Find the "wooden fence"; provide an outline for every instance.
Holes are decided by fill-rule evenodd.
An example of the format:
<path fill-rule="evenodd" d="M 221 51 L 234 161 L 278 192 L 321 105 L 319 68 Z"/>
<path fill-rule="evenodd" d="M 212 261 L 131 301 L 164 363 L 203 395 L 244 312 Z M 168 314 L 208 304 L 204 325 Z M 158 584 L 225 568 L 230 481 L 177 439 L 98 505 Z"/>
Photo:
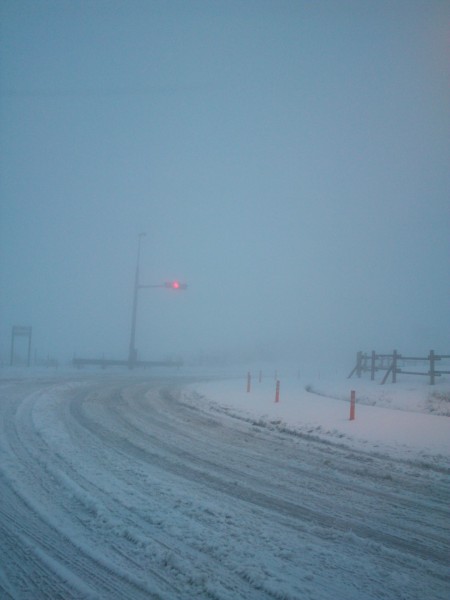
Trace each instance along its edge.
<path fill-rule="evenodd" d="M 356 357 L 356 365 L 347 378 L 351 378 L 356 372 L 357 377 L 361 377 L 364 372 L 371 372 L 371 380 L 374 380 L 376 372 L 381 371 L 386 372 L 380 384 L 385 384 L 391 374 L 392 378 L 392 383 L 396 383 L 397 379 L 397 374 L 412 375 L 419 375 L 428 376 L 431 385 L 435 385 L 435 378 L 444 374 L 450 374 L 450 370 L 444 370 L 436 368 L 436 363 L 442 360 L 450 359 L 450 355 L 438 355 L 431 349 L 429 355 L 425 357 L 402 356 L 395 349 L 392 354 L 377 354 L 374 350 L 370 353 L 359 351 Z M 419 363 L 420 368 L 429 364 L 427 372 L 422 371 L 410 370 Z M 449 369 L 450 365 L 445 366 Z"/>

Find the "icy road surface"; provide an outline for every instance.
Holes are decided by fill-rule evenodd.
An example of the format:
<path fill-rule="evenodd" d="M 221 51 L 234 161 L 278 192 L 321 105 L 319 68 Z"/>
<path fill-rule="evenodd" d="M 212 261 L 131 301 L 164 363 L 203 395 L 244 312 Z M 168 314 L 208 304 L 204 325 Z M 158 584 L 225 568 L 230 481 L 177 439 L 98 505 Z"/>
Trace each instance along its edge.
<path fill-rule="evenodd" d="M 0 598 L 17 600 L 124 599 L 192 599 L 196 598 L 261 600 L 270 598 L 307 600 L 445 599 L 449 598 L 449 556 L 450 488 L 447 470 L 441 467 L 361 451 L 304 435 L 294 434 L 206 409 L 191 401 L 182 379 L 116 377 L 112 375 L 57 380 L 5 379 L 0 382 L 0 494 Z"/>

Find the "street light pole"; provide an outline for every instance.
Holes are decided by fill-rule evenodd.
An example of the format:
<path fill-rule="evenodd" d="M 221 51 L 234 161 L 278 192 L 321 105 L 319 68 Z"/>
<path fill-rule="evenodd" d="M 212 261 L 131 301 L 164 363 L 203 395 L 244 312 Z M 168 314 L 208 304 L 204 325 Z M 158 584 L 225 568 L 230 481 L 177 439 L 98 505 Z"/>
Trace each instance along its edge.
<path fill-rule="evenodd" d="M 134 284 L 133 301 L 130 339 L 128 361 L 128 365 L 131 370 L 137 364 L 137 350 L 135 346 L 136 323 L 137 317 L 138 291 L 145 288 L 170 288 L 174 290 L 184 290 L 188 287 L 186 283 L 181 283 L 178 281 L 170 281 L 159 284 L 154 284 L 146 285 L 140 284 L 139 270 L 140 266 L 140 262 L 141 240 L 147 233 L 140 233 L 138 237 L 138 243 L 136 269 Z"/>
<path fill-rule="evenodd" d="M 134 366 L 137 360 L 137 351 L 135 347 L 136 318 L 137 314 L 137 307 L 139 284 L 139 277 L 140 255 L 141 242 L 142 238 L 147 234 L 141 232 L 138 237 L 138 246 L 136 268 L 134 286 L 131 329 L 129 351 L 128 362 L 130 370 Z"/>

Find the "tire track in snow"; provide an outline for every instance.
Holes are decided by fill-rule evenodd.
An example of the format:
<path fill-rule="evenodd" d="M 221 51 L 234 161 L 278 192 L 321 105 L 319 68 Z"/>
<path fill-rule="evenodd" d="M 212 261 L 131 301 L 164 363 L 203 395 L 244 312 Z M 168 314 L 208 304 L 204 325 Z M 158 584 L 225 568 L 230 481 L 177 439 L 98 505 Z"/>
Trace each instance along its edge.
<path fill-rule="evenodd" d="M 261 560 L 259 547 L 267 546 L 287 580 L 298 570 L 299 558 L 293 550 L 302 548 L 297 539 L 314 539 L 313 543 L 342 548 L 342 539 L 349 538 L 357 553 L 363 550 L 374 564 L 389 562 L 411 579 L 417 570 L 418 587 L 409 584 L 410 598 L 420 598 L 427 586 L 420 578 L 431 577 L 437 599 L 444 596 L 448 542 L 438 526 L 448 514 L 448 487 L 440 477 L 426 477 L 429 489 L 402 466 L 396 470 L 396 464 L 377 457 L 366 470 L 367 457 L 341 449 L 331 449 L 325 444 L 254 426 L 223 415 L 207 414 L 177 398 L 177 393 L 159 392 L 163 382 L 138 383 L 121 379 L 107 384 L 93 381 L 81 388 L 54 388 L 58 398 L 45 413 L 45 396 L 18 393 L 13 401 L 1 407 L 4 448 L 20 467 L 17 473 L 4 469 L 10 480 L 0 480 L 12 492 L 18 490 L 25 505 L 19 512 L 19 502 L 10 502 L 0 521 L 9 538 L 13 557 L 16 543 L 16 566 L 28 559 L 38 573 L 54 579 L 48 598 L 83 596 L 81 581 L 75 580 L 78 574 L 92 577 L 86 584 L 95 597 L 114 597 L 106 583 L 131 599 L 145 593 L 146 586 L 137 582 L 144 563 L 151 581 L 163 574 L 160 597 L 168 599 L 209 598 L 307 598 L 311 579 L 300 575 L 283 587 L 274 569 L 259 565 L 246 550 L 246 535 L 258 545 L 253 548 Z M 35 483 L 41 499 L 58 493 L 65 503 L 54 500 L 60 523 L 42 518 L 29 490 Z M 113 538 L 108 530 L 114 519 L 122 520 L 122 532 L 133 537 L 139 529 L 146 541 L 133 552 L 134 540 L 114 540 L 114 555 L 106 546 Z M 231 540 L 225 551 L 188 527 L 210 529 L 212 538 L 220 527 Z M 320 584 L 321 598 L 334 598 L 334 580 L 324 570 Z M 347 599 L 380 597 L 364 594 L 367 579 L 348 588 Z M 399 503 L 405 522 L 384 516 L 379 505 L 388 509 Z M 71 557 L 66 563 L 46 542 L 62 538 L 61 545 Z M 67 518 L 83 541 L 67 546 Z M 185 528 L 170 532 L 170 516 L 189 521 Z M 344 561 L 323 553 L 332 568 L 347 569 Z M 113 571 L 119 553 L 130 572 L 121 574 Z M 390 467 L 394 473 L 392 479 L 374 478 L 375 471 Z M 106 551 L 101 561 L 95 548 L 88 550 L 85 544 L 97 538 L 98 548 Z M 167 505 L 167 519 L 157 507 L 156 492 Z M 422 514 L 427 507 L 427 490 L 433 518 Z M 398 587 L 385 598 L 400 598 Z M 213 498 L 212 510 L 204 507 L 207 498 Z M 159 553 L 156 560 L 147 555 L 151 549 Z M 248 520 L 239 532 L 241 514 Z M 348 505 L 349 495 L 355 503 L 354 513 Z M 147 493 L 149 510 L 142 509 Z M 82 460 L 93 461 L 89 470 Z M 236 559 L 232 556 L 233 542 L 236 546 Z M 114 494 L 115 484 L 124 486 Z M 192 502 L 185 497 L 195 494 Z M 92 469 L 99 469 L 98 479 Z M 226 545 L 228 539 L 217 537 Z M 72 588 L 67 582 L 72 574 Z M 190 568 L 199 573 L 188 574 Z"/>
<path fill-rule="evenodd" d="M 163 582 L 163 596 L 151 594 L 147 589 L 134 585 L 131 577 L 123 575 L 120 579 L 113 566 L 89 553 L 87 566 L 80 567 L 79 555 L 85 553 L 85 548 L 78 545 L 67 549 L 62 553 L 57 550 L 63 543 L 56 536 L 65 537 L 64 530 L 46 531 L 47 527 L 53 528 L 32 500 L 30 492 L 22 489 L 21 499 L 27 506 L 29 513 L 37 523 L 25 531 L 19 518 L 12 523 L 11 530 L 22 531 L 21 535 L 16 536 L 16 544 L 20 537 L 21 544 L 30 547 L 26 540 L 31 540 L 35 548 L 33 560 L 28 562 L 32 572 L 40 572 L 36 564 L 53 562 L 57 570 L 72 573 L 71 578 L 77 582 L 75 587 L 79 587 L 82 580 L 88 581 L 94 590 L 102 590 L 101 597 L 116 598 L 178 598 L 187 600 L 196 597 L 226 598 L 225 593 L 217 596 L 194 579 L 190 585 L 191 592 L 184 592 L 173 578 L 165 577 L 155 569 L 146 566 L 146 578 Z M 58 490 L 59 499 L 53 507 L 61 510 L 60 503 L 65 500 L 64 510 L 82 513 L 92 496 L 94 505 L 104 502 L 104 511 L 112 515 L 126 512 L 126 508 L 116 499 L 110 498 L 93 482 L 86 479 L 70 465 L 70 461 L 61 465 L 62 456 L 48 456 L 49 449 L 43 437 L 34 427 L 32 412 L 42 395 L 38 392 L 23 399 L 19 406 L 13 409 L 9 419 L 8 435 L 10 448 L 19 464 L 29 472 L 37 475 L 32 484 L 39 484 L 45 494 Z M 172 573 L 176 570 L 178 549 L 171 547 L 152 531 L 148 537 L 152 544 L 162 546 L 162 552 L 172 564 L 168 565 Z M 260 592 L 255 595 L 255 586 L 243 580 L 239 590 L 235 589 L 229 598 L 261 598 Z M 233 590 L 235 583 L 224 570 L 222 577 L 225 586 Z M 148 524 L 133 515 L 133 526 L 145 528 L 148 535 Z M 82 525 L 95 524 L 95 518 L 88 520 L 83 514 Z M 204 553 L 189 549 L 190 558 L 197 553 L 204 560 Z M 73 597 L 73 590 L 69 595 L 66 588 L 61 597 Z M 123 560 L 128 564 L 133 560 L 123 553 Z M 47 598 L 57 597 L 57 587 Z M 76 393 L 76 397 L 85 397 L 86 391 Z M 7 522 L 9 517 L 3 512 L 2 519 Z M 100 575 L 106 569 L 105 581 Z M 30 578 L 40 581 L 40 577 L 34 576 Z M 220 570 L 221 566 L 218 562 L 215 569 Z M 45 572 L 45 564 L 39 568 Z M 80 570 L 83 577 L 76 576 Z M 94 437 L 98 444 L 97 431 Z M 15 414 L 17 408 L 20 418 Z M 133 591 L 127 592 L 127 586 Z M 82 497 L 78 494 L 77 485 Z M 269 594 L 262 597 L 273 597 Z M 61 475 L 61 467 L 65 473 Z M 54 578 L 59 579 L 56 572 Z"/>
<path fill-rule="evenodd" d="M 101 559 L 98 553 L 93 552 L 81 541 L 73 543 L 69 526 L 46 513 L 50 509 L 60 508 L 58 498 L 63 498 L 63 491 L 59 485 L 60 481 L 54 475 L 52 465 L 56 458 L 45 454 L 48 450 L 43 440 L 34 432 L 31 414 L 34 406 L 43 397 L 41 391 L 25 396 L 19 404 L 11 405 L 6 418 L 8 425 L 5 432 L 10 448 L 22 472 L 27 471 L 29 480 L 25 483 L 13 475 L 9 478 L 5 472 L 2 477 L 2 501 L 0 509 L 1 522 L 5 530 L 4 543 L 9 540 L 10 547 L 18 548 L 19 556 L 14 560 L 17 568 L 24 562 L 28 571 L 28 585 L 38 586 L 40 597 L 51 600 L 81 597 L 107 597 L 113 599 L 160 599 L 160 595 L 141 583 L 131 580 L 126 573 L 120 573 L 120 569 L 108 563 L 108 558 Z M 35 598 L 37 593 L 24 591 L 26 597 Z M 49 495 L 54 495 L 53 504 L 48 504 Z M 46 591 L 52 582 L 54 587 Z M 47 497 L 45 504 L 39 504 Z M 36 493 L 41 499 L 34 498 Z M 72 586 L 67 582 L 72 580 Z"/>
<path fill-rule="evenodd" d="M 368 522 L 367 508 L 356 521 L 356 511 L 350 507 L 345 517 L 324 512 L 322 505 L 317 509 L 302 505 L 297 501 L 280 498 L 280 489 L 276 479 L 248 473 L 242 479 L 242 470 L 232 468 L 224 462 L 219 463 L 209 458 L 207 451 L 194 453 L 186 447 L 179 447 L 178 443 L 186 437 L 167 415 L 180 408 L 176 400 L 164 393 L 164 412 L 157 412 L 152 402 L 148 404 L 148 423 L 152 424 L 152 439 L 149 438 L 149 431 L 141 432 L 132 425 L 117 409 L 120 404 L 125 409 L 133 408 L 123 401 L 123 397 L 116 390 L 108 399 L 108 412 L 113 418 L 113 425 L 109 428 L 97 421 L 93 421 L 83 411 L 83 402 L 79 400 L 71 402 L 72 415 L 85 427 L 112 447 L 118 448 L 134 460 L 143 461 L 180 477 L 206 485 L 221 493 L 270 511 L 277 516 L 293 517 L 298 527 L 301 522 L 311 523 L 326 529 L 332 528 L 342 532 L 351 531 L 358 536 L 426 560 L 431 559 L 445 566 L 447 559 L 447 539 L 433 523 L 434 535 L 432 539 L 417 539 L 416 532 L 401 526 L 401 522 L 390 523 L 396 533 L 380 530 L 378 521 Z M 350 470 L 361 463 L 357 452 L 340 451 L 346 455 L 345 468 L 348 476 L 345 482 L 336 480 L 329 472 L 324 476 L 317 472 L 308 472 L 296 467 L 297 474 L 322 482 L 326 487 L 325 496 L 333 498 L 333 488 L 338 485 L 345 486 L 346 492 L 365 494 L 371 493 L 374 508 L 388 497 L 393 505 L 401 505 L 405 513 L 418 508 L 418 498 L 362 486 L 360 481 L 364 474 L 360 472 L 357 477 L 352 477 Z M 211 425 L 211 418 L 191 411 L 190 419 L 197 418 L 197 422 L 193 429 L 198 431 L 200 420 L 215 432 L 215 425 Z M 444 526 L 449 513 L 445 500 L 439 509 Z M 320 441 L 311 443 L 315 452 L 320 454 L 327 445 Z M 278 465 L 276 459 L 264 457 L 275 471 Z M 393 470 L 385 458 L 378 469 Z M 153 402 L 159 404 L 161 400 L 153 396 Z M 193 443 L 192 435 L 187 437 L 188 442 Z M 307 462 L 311 457 L 304 457 Z M 172 435 L 174 441 L 169 441 Z"/>

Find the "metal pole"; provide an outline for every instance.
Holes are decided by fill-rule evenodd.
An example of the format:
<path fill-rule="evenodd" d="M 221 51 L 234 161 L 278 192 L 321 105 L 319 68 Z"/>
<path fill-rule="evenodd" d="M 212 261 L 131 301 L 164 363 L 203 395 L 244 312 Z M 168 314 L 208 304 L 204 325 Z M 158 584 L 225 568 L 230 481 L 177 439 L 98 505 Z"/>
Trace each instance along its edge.
<path fill-rule="evenodd" d="M 28 351 L 27 366 L 30 367 L 31 363 L 31 339 L 32 329 L 30 326 L 28 334 Z"/>
<path fill-rule="evenodd" d="M 130 370 L 135 365 L 137 358 L 137 351 L 135 347 L 135 340 L 136 324 L 139 281 L 140 250 L 142 237 L 146 235 L 145 233 L 140 233 L 138 239 L 138 246 L 136 268 L 134 285 L 133 300 L 132 316 L 131 329 L 128 361 Z"/>
<path fill-rule="evenodd" d="M 15 328 L 13 325 L 11 332 L 11 342 L 10 361 L 10 366 L 13 366 L 14 362 L 14 353 L 15 333 Z"/>

